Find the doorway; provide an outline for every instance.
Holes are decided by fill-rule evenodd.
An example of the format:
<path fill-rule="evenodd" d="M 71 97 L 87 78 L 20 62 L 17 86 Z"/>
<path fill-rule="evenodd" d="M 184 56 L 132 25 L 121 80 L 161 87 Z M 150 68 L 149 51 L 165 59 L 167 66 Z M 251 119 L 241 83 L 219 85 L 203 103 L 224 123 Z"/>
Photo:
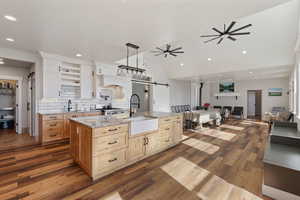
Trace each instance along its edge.
<path fill-rule="evenodd" d="M 133 82 L 132 85 L 132 94 L 136 94 L 139 96 L 140 100 L 140 108 L 136 111 L 139 112 L 148 112 L 152 110 L 151 106 L 152 90 L 152 86 L 150 85 Z"/>
<path fill-rule="evenodd" d="M 35 80 L 33 70 L 34 72 L 34 64 L 26 62 L 3 58 L 1 58 L 3 63 L 0 67 L 0 151 L 4 151 L 37 144 L 39 143 L 38 138 L 34 136 L 35 128 L 35 103 Z"/>
<path fill-rule="evenodd" d="M 262 114 L 262 90 L 248 90 L 247 95 L 247 117 L 250 118 L 255 119 L 259 119 L 260 121 Z"/>

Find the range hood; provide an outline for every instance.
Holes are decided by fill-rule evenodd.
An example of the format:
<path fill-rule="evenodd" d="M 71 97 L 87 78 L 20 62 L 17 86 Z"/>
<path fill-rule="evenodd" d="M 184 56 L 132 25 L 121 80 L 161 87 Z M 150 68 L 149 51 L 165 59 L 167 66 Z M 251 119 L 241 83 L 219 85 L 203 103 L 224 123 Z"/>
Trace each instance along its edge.
<path fill-rule="evenodd" d="M 115 100 L 123 100 L 125 97 L 125 93 L 124 88 L 127 88 L 129 83 L 130 85 L 131 83 L 131 79 L 126 77 L 117 76 L 113 75 L 100 75 L 100 84 L 101 88 L 108 89 L 112 91 L 112 98 Z"/>

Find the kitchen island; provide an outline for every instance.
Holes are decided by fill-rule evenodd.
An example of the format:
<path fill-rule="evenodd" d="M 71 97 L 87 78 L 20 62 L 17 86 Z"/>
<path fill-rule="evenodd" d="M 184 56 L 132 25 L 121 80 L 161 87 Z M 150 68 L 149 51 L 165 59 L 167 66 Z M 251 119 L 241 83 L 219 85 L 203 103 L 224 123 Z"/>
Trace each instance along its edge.
<path fill-rule="evenodd" d="M 177 144 L 182 140 L 183 128 L 183 119 L 182 114 L 174 113 L 148 112 L 132 118 L 122 119 L 110 118 L 106 116 L 100 116 L 73 118 L 70 120 L 71 136 L 70 140 L 71 146 L 71 154 L 76 163 L 94 180 L 102 177 L 136 162 L 150 156 L 172 147 Z"/>

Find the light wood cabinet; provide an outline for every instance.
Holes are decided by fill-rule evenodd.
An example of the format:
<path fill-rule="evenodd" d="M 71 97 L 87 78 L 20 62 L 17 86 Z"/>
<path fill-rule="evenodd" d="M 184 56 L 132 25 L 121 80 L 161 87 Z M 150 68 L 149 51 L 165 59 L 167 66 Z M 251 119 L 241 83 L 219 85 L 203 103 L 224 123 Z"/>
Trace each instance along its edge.
<path fill-rule="evenodd" d="M 63 115 L 48 115 L 42 116 L 44 115 L 39 115 L 39 132 L 40 141 L 43 143 L 52 142 L 54 141 L 63 139 L 64 125 Z"/>
<path fill-rule="evenodd" d="M 108 171 L 113 170 L 125 164 L 127 160 L 126 157 L 126 149 L 122 149 L 120 150 L 112 151 L 108 153 L 104 153 L 97 156 L 93 157 L 93 175 L 97 176 L 99 174 L 104 173 Z"/>
<path fill-rule="evenodd" d="M 138 159 L 144 156 L 145 154 L 145 150 L 146 140 L 144 136 L 140 136 L 138 137 L 134 137 L 129 139 L 128 154 L 128 160 L 131 161 Z"/>
<path fill-rule="evenodd" d="M 90 113 L 70 113 L 62 114 L 44 115 L 40 114 L 39 117 L 39 134 L 41 143 L 46 143 L 58 141 L 65 139 L 69 139 L 71 130 L 70 129 L 70 118 L 73 118 L 87 116 L 96 116 L 102 114 L 99 112 L 94 112 Z"/>
<path fill-rule="evenodd" d="M 80 114 L 76 114 L 77 113 L 73 114 L 65 114 L 64 117 L 64 129 L 63 138 L 69 138 L 70 136 L 70 118 L 76 118 L 80 116 Z"/>
<path fill-rule="evenodd" d="M 77 162 L 84 170 L 86 172 L 91 176 L 92 176 L 92 174 L 90 170 L 91 169 L 92 161 L 91 162 L 92 154 L 92 129 L 82 125 L 77 124 L 79 125 L 75 126 L 71 126 L 70 128 L 72 132 L 72 133 L 70 137 L 70 141 L 72 145 L 70 145 L 70 152 L 75 162 Z"/>
<path fill-rule="evenodd" d="M 181 142 L 183 133 L 183 124 L 182 117 L 177 117 L 173 123 L 173 130 L 174 134 L 173 135 L 173 141 L 174 143 L 178 143 Z"/>
<path fill-rule="evenodd" d="M 166 117 L 159 119 L 159 130 L 152 132 L 130 137 L 129 134 L 129 123 L 93 129 L 73 121 L 70 122 L 71 143 L 70 147 L 73 158 L 94 180 L 109 174 L 113 172 L 159 152 L 163 151 L 175 145 L 181 141 L 182 129 L 182 117 Z"/>
<path fill-rule="evenodd" d="M 162 148 L 160 139 L 161 139 L 159 132 L 154 132 L 156 133 L 152 133 L 146 136 L 146 149 L 145 154 L 148 155 L 152 155 L 152 154 L 157 152 L 161 150 Z"/>
<path fill-rule="evenodd" d="M 93 139 L 93 145 L 94 149 L 93 154 L 96 155 L 101 154 L 104 150 L 118 148 L 122 148 L 127 147 L 128 142 L 128 132 L 123 132 L 115 134 L 114 134 L 102 137 L 97 137 Z"/>

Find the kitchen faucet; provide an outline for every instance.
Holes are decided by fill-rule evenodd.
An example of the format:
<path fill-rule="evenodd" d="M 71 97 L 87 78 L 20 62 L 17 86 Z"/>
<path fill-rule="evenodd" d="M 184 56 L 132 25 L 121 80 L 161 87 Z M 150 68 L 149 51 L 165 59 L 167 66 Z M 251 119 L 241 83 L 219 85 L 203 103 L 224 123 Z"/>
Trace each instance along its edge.
<path fill-rule="evenodd" d="M 72 103 L 70 99 L 68 101 L 67 111 L 70 112 L 72 108 L 71 105 Z"/>
<path fill-rule="evenodd" d="M 135 112 L 131 109 L 133 109 L 133 106 L 137 106 L 138 110 L 140 107 L 140 99 L 138 95 L 137 94 L 133 94 L 130 98 L 130 107 L 129 114 L 131 118 Z M 134 97 L 136 97 L 137 101 L 138 102 L 133 102 Z"/>

